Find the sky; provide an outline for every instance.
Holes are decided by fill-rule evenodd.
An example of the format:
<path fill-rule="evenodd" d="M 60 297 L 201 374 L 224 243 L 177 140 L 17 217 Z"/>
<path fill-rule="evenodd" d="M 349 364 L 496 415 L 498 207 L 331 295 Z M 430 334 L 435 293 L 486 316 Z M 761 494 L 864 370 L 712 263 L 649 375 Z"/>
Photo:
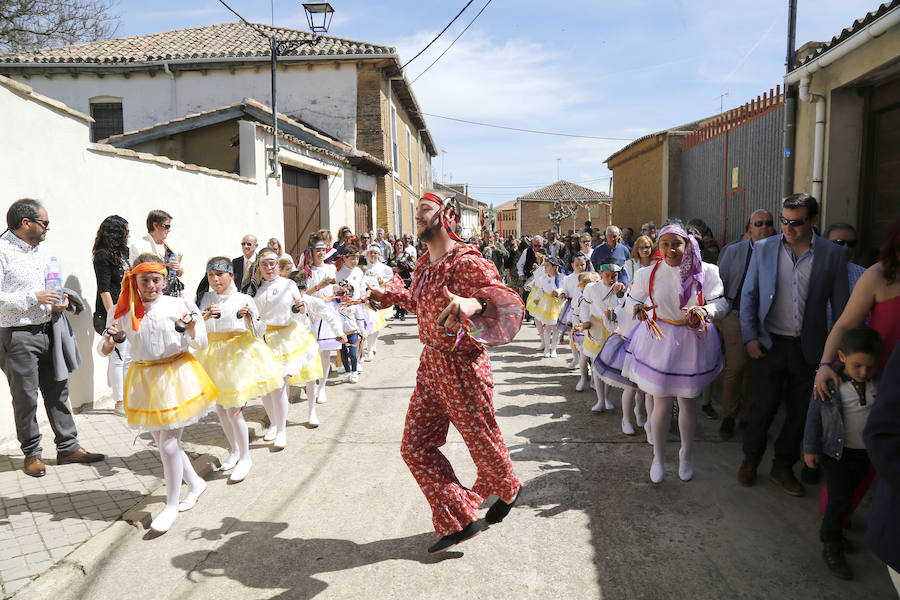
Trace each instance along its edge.
<path fill-rule="evenodd" d="M 424 53 L 404 69 L 424 113 L 500 126 L 568 134 L 575 137 L 533 134 L 467 124 L 434 116 L 425 117 L 441 154 L 433 159 L 434 179 L 470 185 L 470 195 L 495 206 L 562 178 L 601 191 L 610 191 L 610 173 L 603 161 L 635 138 L 735 108 L 782 83 L 786 52 L 788 0 L 571 0 L 562 3 L 531 0 L 475 0 L 451 28 Z M 330 0 L 335 10 L 329 35 L 396 47 L 404 63 L 422 49 L 464 6 L 467 0 Z M 158 0 L 154 2 L 119 0 L 120 23 L 116 36 L 133 35 L 233 21 L 234 17 L 216 0 Z M 798 0 L 797 47 L 810 40 L 827 41 L 880 4 L 875 0 Z M 285 0 L 225 0 L 251 22 L 273 23 L 278 26 L 307 29 L 302 4 Z M 453 42 L 487 2 L 487 7 L 458 40 Z M 445 50 L 444 56 L 425 70 Z"/>

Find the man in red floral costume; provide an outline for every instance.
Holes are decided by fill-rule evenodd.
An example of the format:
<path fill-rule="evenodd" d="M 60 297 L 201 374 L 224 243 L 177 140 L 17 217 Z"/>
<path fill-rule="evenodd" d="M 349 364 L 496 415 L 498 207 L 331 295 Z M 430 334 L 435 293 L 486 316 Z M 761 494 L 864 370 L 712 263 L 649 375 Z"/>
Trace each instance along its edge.
<path fill-rule="evenodd" d="M 417 261 L 410 288 L 405 290 L 401 279 L 396 276 L 386 284 L 384 290 L 371 290 L 371 297 L 386 307 L 395 304 L 416 313 L 420 339 L 425 344 L 417 374 L 417 384 L 408 408 L 400 452 L 431 506 L 433 525 L 440 539 L 428 549 L 429 553 L 442 552 L 478 534 L 482 528 L 475 511 L 491 493 L 499 497 L 487 512 L 486 521 L 495 524 L 503 519 L 516 501 L 521 485 L 514 472 L 507 448 L 496 420 L 492 403 L 493 377 L 489 356 L 484 347 L 508 343 L 521 327 L 524 307 L 518 294 L 502 284 L 494 263 L 483 258 L 477 248 L 461 243 L 454 231 L 458 218 L 451 199 L 430 191 L 420 199 L 416 214 L 417 233 L 428 249 Z M 450 422 L 459 431 L 477 468 L 477 478 L 471 489 L 464 487 L 457 478 L 450 463 L 439 449 L 445 442 Z"/>

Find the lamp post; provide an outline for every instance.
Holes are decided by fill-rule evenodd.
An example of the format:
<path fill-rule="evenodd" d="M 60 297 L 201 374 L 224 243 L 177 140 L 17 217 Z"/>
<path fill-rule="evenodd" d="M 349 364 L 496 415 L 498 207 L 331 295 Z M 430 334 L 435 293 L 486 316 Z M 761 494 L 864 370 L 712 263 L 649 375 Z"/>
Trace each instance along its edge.
<path fill-rule="evenodd" d="M 300 47 L 313 44 L 319 41 L 319 35 L 310 38 L 297 40 L 278 40 L 274 34 L 270 37 L 271 71 L 271 95 L 273 136 L 272 169 L 270 176 L 275 178 L 280 186 L 280 172 L 278 158 L 279 150 L 277 96 L 277 57 L 295 50 Z M 308 2 L 302 4 L 305 11 L 309 28 L 315 34 L 327 33 L 334 11 L 329 2 Z"/>

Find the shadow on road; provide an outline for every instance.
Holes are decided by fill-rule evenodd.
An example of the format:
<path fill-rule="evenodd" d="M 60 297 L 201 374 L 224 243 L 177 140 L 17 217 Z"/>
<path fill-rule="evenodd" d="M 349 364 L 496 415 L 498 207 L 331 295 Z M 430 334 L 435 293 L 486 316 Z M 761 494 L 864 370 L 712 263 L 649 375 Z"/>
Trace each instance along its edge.
<path fill-rule="evenodd" d="M 423 556 L 422 547 L 435 541 L 434 534 L 429 532 L 405 537 L 360 544 L 347 540 L 324 538 L 303 539 L 278 537 L 288 527 L 288 523 L 247 521 L 226 517 L 218 529 L 191 529 L 187 534 L 189 538 L 216 541 L 228 538 L 214 552 L 197 551 L 175 556 L 172 560 L 172 565 L 185 571 L 190 582 L 198 583 L 200 579 L 229 578 L 249 588 L 283 591 L 273 598 L 287 599 L 310 598 L 323 592 L 329 587 L 327 583 L 315 578 L 317 574 L 348 570 L 390 560 L 407 560 L 427 565 L 462 557 L 462 552 L 447 552 L 433 557 Z M 360 589 L 360 597 L 365 597 L 365 592 Z"/>

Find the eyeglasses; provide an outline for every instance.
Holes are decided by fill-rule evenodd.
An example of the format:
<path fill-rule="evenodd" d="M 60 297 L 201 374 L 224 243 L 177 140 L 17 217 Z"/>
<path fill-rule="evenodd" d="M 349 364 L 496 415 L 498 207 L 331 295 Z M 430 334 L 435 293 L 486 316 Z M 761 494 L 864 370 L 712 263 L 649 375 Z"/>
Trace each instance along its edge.
<path fill-rule="evenodd" d="M 241 242 L 241 245 L 244 246 L 254 246 L 255 244 L 256 243 L 245 242 Z"/>
<path fill-rule="evenodd" d="M 756 221 L 752 222 L 752 225 L 757 228 L 761 227 L 766 226 L 770 227 L 774 225 L 774 221 L 772 220 L 759 220 L 761 221 Z"/>
<path fill-rule="evenodd" d="M 856 240 L 850 240 L 836 239 L 834 240 L 830 240 L 834 243 L 841 246 L 846 246 L 850 248 L 855 248 L 859 242 Z"/>
<path fill-rule="evenodd" d="M 652 250 L 652 247 L 650 246 L 645 245 L 637 248 L 637 250 Z"/>
<path fill-rule="evenodd" d="M 45 220 L 33 218 L 28 218 L 28 220 L 39 224 L 44 230 L 49 229 L 50 224 L 50 220 Z"/>
<path fill-rule="evenodd" d="M 808 220 L 807 218 L 799 219 L 788 219 L 782 216 L 780 219 L 782 225 L 787 225 L 793 227 L 798 227 L 806 223 Z"/>

